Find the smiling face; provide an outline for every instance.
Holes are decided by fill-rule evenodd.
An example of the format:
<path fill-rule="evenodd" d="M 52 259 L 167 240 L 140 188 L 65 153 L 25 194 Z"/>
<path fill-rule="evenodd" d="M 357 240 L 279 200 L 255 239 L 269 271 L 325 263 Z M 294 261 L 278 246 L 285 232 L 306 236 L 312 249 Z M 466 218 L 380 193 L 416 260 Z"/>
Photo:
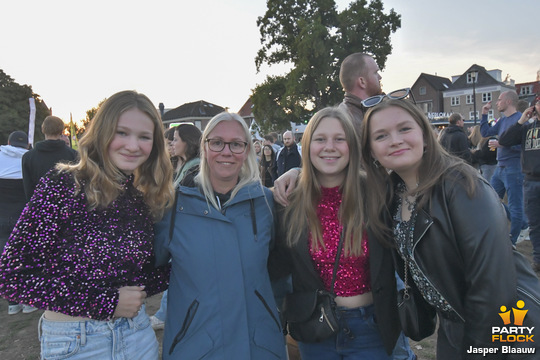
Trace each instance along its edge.
<path fill-rule="evenodd" d="M 320 121 L 312 136 L 309 149 L 310 153 L 310 160 L 314 168 L 317 178 L 322 186 L 329 188 L 338 186 L 342 184 L 346 175 L 346 169 L 349 163 L 349 147 L 347 143 L 344 129 L 338 119 L 331 117 L 326 117 Z"/>
<path fill-rule="evenodd" d="M 225 145 L 221 152 L 217 152 L 213 151 L 208 148 L 208 143 L 205 143 L 206 158 L 209 169 L 210 181 L 214 189 L 221 193 L 225 193 L 235 186 L 244 162 L 247 158 L 249 147 L 243 153 L 239 154 L 231 153 L 229 145 Z M 208 139 L 219 139 L 225 142 L 247 142 L 244 131 L 241 125 L 235 121 L 220 121 L 207 136 Z"/>
<path fill-rule="evenodd" d="M 111 161 L 117 168 L 127 175 L 131 174 L 142 164 L 147 160 L 152 150 L 153 143 L 154 125 L 150 117 L 138 109 L 134 108 L 126 111 L 120 115 L 114 137 L 108 147 L 108 154 Z"/>
<path fill-rule="evenodd" d="M 393 170 L 403 179 L 411 179 L 415 182 L 418 177 L 418 169 L 422 161 L 424 149 L 424 140 L 422 131 L 420 127 L 413 117 L 406 111 L 400 108 L 394 106 L 383 109 L 373 114 L 369 123 L 369 128 L 370 148 L 373 158 L 379 161 L 382 166 L 388 169 Z"/>

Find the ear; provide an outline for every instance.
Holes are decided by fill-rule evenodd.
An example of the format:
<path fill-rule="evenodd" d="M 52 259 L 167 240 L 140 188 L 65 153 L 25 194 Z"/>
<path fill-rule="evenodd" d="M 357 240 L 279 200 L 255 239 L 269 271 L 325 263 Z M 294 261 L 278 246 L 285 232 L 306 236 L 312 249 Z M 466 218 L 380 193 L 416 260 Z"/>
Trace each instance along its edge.
<path fill-rule="evenodd" d="M 364 77 L 362 76 L 361 76 L 357 78 L 357 84 L 361 89 L 365 89 L 366 87 L 366 81 Z"/>

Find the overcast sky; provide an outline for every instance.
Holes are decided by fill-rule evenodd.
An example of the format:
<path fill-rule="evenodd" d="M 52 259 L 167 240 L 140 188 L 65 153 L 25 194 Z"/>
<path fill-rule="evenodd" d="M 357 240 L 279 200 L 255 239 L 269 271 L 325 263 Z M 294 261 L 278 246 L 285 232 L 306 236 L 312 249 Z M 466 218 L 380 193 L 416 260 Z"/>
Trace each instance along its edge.
<path fill-rule="evenodd" d="M 156 106 L 162 101 L 166 108 L 174 108 L 188 102 L 203 100 L 238 111 L 257 84 L 262 82 L 267 74 L 282 74 L 286 69 L 278 67 L 266 68 L 258 75 L 253 62 L 260 45 L 256 18 L 265 14 L 266 6 L 265 0 L 95 0 L 86 2 L 69 0 L 28 0 L 3 2 L 0 6 L 2 17 L 0 24 L 0 67 L 18 83 L 31 85 L 56 115 L 67 121 L 72 111 L 74 120 L 84 118 L 86 111 L 117 91 L 134 89 L 149 96 Z M 536 31 L 540 2 L 536 0 L 455 0 L 449 1 L 427 0 L 383 0 L 386 13 L 392 8 L 402 16 L 402 26 L 392 37 L 393 50 L 382 73 L 384 91 L 411 86 L 422 72 L 447 77 L 462 74 L 473 64 L 484 66 L 487 70 L 501 69 L 503 78 L 508 74 L 518 83 L 534 81 L 540 68 L 540 48 Z M 341 11 L 349 4 L 349 0 L 336 0 Z"/>

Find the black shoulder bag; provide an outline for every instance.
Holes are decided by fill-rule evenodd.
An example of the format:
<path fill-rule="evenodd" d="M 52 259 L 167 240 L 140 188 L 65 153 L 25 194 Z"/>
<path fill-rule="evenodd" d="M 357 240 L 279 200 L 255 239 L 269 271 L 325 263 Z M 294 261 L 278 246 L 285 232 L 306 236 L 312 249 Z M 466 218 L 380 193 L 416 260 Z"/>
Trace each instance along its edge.
<path fill-rule="evenodd" d="M 288 332 L 292 338 L 298 341 L 306 343 L 315 343 L 323 341 L 337 333 L 339 329 L 339 323 L 336 310 L 334 287 L 343 241 L 343 232 L 339 242 L 335 261 L 333 271 L 331 291 L 321 290 L 316 290 L 300 292 L 295 292 L 287 295 L 284 302 L 283 311 L 284 316 L 288 324 Z"/>
<path fill-rule="evenodd" d="M 408 259 L 404 260 L 404 288 L 398 292 L 398 313 L 403 333 L 414 341 L 419 341 L 433 334 L 436 326 L 436 312 L 434 308 L 428 304 L 418 290 L 410 286 L 408 282 Z M 391 251 L 396 269 L 398 265 L 396 251 Z"/>

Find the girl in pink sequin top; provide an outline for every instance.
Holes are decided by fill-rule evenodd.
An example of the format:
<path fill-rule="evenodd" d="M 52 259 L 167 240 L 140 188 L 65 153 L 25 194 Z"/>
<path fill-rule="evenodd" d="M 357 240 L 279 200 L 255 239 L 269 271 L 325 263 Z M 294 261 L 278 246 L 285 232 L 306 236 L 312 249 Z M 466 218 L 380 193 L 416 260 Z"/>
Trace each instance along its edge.
<path fill-rule="evenodd" d="M 157 341 L 144 307 L 145 297 L 164 291 L 168 285 L 169 266 L 155 268 L 153 258 L 153 223 L 162 216 L 168 200 L 172 198 L 172 168 L 165 146 L 160 117 L 151 101 L 145 96 L 132 91 L 124 91 L 113 95 L 102 104 L 79 143 L 79 161 L 74 164 L 59 164 L 41 180 L 20 218 L 0 259 L 0 296 L 45 310 L 39 325 L 42 358 L 97 359 L 157 359 L 159 354 Z"/>
<path fill-rule="evenodd" d="M 364 174 L 360 166 L 359 141 L 349 115 L 336 108 L 325 108 L 314 115 L 309 122 L 302 139 L 302 170 L 297 187 L 290 196 L 290 206 L 279 210 L 280 233 L 277 249 L 271 259 L 269 267 L 273 276 L 292 273 L 293 293 L 319 289 L 331 291 L 333 272 L 340 237 L 343 237 L 343 248 L 341 252 L 334 288 L 340 321 L 337 334 L 319 343 L 299 343 L 299 348 L 303 359 L 329 359 L 347 355 L 369 359 L 389 359 L 399 331 L 399 325 L 391 317 L 395 315 L 395 297 L 389 302 L 395 294 L 395 279 L 392 269 L 381 269 L 379 259 L 384 256 L 389 260 L 389 253 L 375 241 L 370 241 L 364 226 L 366 222 L 363 199 L 365 198 Z M 383 340 L 375 317 L 386 326 Z M 372 266 L 372 251 L 377 256 Z M 380 297 L 382 306 L 375 307 Z M 292 297 L 287 297 L 284 307 Z"/>

